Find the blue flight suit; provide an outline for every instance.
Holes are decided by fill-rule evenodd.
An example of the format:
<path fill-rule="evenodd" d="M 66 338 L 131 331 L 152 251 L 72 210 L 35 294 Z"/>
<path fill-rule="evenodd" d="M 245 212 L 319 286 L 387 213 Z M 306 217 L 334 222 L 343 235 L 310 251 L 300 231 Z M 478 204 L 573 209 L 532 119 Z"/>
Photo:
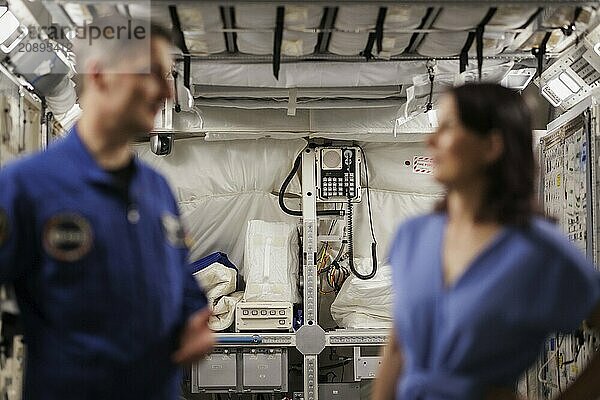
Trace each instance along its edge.
<path fill-rule="evenodd" d="M 549 333 L 573 331 L 600 303 L 600 273 L 551 223 L 535 217 L 528 228 L 505 227 L 473 261 L 463 275 L 448 288 L 444 284 L 441 255 L 447 215 L 438 213 L 411 219 L 400 227 L 391 248 L 389 258 L 394 271 L 393 284 L 396 298 L 394 304 L 394 326 L 404 357 L 404 369 L 397 384 L 397 398 L 404 400 L 459 400 L 482 399 L 491 387 L 513 387 L 521 373 L 536 360 Z"/>
<path fill-rule="evenodd" d="M 133 173 L 128 190 L 122 190 L 112 174 L 100 168 L 82 142 L 74 127 L 67 137 L 43 152 L 15 162 L 0 171 L 0 283 L 13 283 L 24 324 L 27 353 L 23 399 L 92 400 L 139 399 L 175 399 L 179 393 L 180 369 L 171 362 L 171 355 L 178 347 L 181 330 L 189 316 L 206 305 L 206 298 L 188 269 L 187 253 L 176 202 L 164 178 L 136 158 L 133 162 Z"/>

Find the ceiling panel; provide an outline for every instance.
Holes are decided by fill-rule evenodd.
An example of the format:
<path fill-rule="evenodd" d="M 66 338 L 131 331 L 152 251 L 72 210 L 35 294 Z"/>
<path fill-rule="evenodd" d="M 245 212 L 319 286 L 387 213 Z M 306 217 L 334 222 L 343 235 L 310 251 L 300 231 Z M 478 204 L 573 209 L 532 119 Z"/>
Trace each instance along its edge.
<path fill-rule="evenodd" d="M 276 15 L 277 5 L 239 5 L 235 7 L 236 15 L 236 25 L 241 28 L 258 28 L 267 29 L 274 28 L 276 24 Z M 284 26 L 289 29 L 318 28 L 323 12 L 323 8 L 318 6 L 305 6 L 289 5 L 285 7 Z"/>

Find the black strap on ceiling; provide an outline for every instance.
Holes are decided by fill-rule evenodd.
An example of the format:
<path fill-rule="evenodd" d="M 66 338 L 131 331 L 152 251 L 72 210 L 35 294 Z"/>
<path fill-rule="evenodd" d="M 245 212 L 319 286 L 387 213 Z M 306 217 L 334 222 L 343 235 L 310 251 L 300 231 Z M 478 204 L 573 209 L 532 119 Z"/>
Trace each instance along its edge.
<path fill-rule="evenodd" d="M 176 6 L 170 4 L 169 10 L 172 26 L 172 32 L 174 41 L 176 46 L 179 47 L 184 54 L 189 54 L 189 51 L 185 42 L 185 38 L 182 31 L 180 21 L 176 7 Z"/>
<path fill-rule="evenodd" d="M 475 32 L 469 32 L 467 39 L 461 51 L 459 58 L 459 67 L 460 73 L 464 72 L 468 63 L 468 53 L 473 43 L 476 39 L 477 58 L 479 75 L 479 79 L 481 79 L 481 72 L 483 61 L 483 34 L 486 26 L 494 15 L 497 9 L 495 8 L 490 8 L 485 16 L 476 28 Z"/>
<path fill-rule="evenodd" d="M 538 48 L 532 48 L 532 54 L 536 57 L 537 61 L 537 76 L 541 77 L 542 72 L 544 64 L 544 60 L 547 48 L 547 44 L 553 32 L 547 32 L 545 35 Z"/>
<path fill-rule="evenodd" d="M 420 32 L 418 33 L 413 33 L 409 42 L 404 52 L 409 54 L 415 51 L 419 47 L 420 43 L 423 39 L 425 34 Z M 417 29 L 424 29 L 427 23 L 430 27 L 438 16 L 436 15 L 431 18 L 434 11 L 434 7 L 428 7 L 426 12 L 421 21 Z"/>
<path fill-rule="evenodd" d="M 483 20 L 478 26 L 476 30 L 476 50 L 477 60 L 478 74 L 478 78 L 480 81 L 482 77 L 483 55 L 483 38 L 485 27 L 493 17 L 497 9 L 498 8 L 492 7 L 494 8 L 490 8 Z"/>
<path fill-rule="evenodd" d="M 231 29 L 235 28 L 235 12 L 233 7 L 228 7 L 220 6 L 220 13 L 223 26 L 224 29 Z M 228 53 L 235 53 L 238 51 L 237 44 L 237 33 L 233 32 L 224 32 L 226 47 Z"/>
<path fill-rule="evenodd" d="M 184 87 L 191 91 L 190 79 L 191 77 L 191 56 L 189 55 L 185 55 L 184 58 Z"/>
<path fill-rule="evenodd" d="M 327 51 L 331 38 L 332 34 L 331 30 L 332 30 L 335 24 L 339 7 L 325 7 L 324 12 L 319 25 L 319 31 L 318 36 L 317 43 L 315 47 L 315 53 L 324 53 Z"/>
<path fill-rule="evenodd" d="M 377 51 L 381 52 L 382 47 L 383 31 L 385 18 L 387 11 L 387 7 L 380 7 L 379 10 L 377 19 L 375 32 L 370 32 L 368 38 L 366 46 L 364 50 L 359 54 L 362 56 L 368 61 L 374 58 L 374 56 L 372 53 L 373 47 L 377 42 Z"/>
<path fill-rule="evenodd" d="M 384 24 L 387 11 L 387 7 L 381 7 L 378 14 L 375 34 L 376 38 L 377 50 L 379 54 L 382 50 L 382 44 L 384 28 Z"/>
<path fill-rule="evenodd" d="M 281 7 L 277 7 L 276 24 L 274 35 L 273 62 L 273 74 L 278 81 L 280 68 L 281 58 L 281 51 L 284 27 L 285 9 L 282 5 Z"/>
<path fill-rule="evenodd" d="M 191 58 L 189 54 L 189 51 L 185 42 L 185 38 L 182 30 L 176 6 L 169 6 L 169 11 L 172 24 L 172 29 L 173 39 L 176 46 L 180 48 L 184 56 L 184 86 L 190 90 L 190 80 Z"/>
<path fill-rule="evenodd" d="M 461 51 L 459 60 L 460 66 L 460 73 L 466 72 L 466 68 L 468 63 L 468 53 L 475 39 L 476 33 L 474 32 L 469 32 L 467 39 Z"/>
<path fill-rule="evenodd" d="M 95 6 L 93 5 L 87 5 L 87 9 L 92 17 L 93 20 L 96 20 L 99 16 L 99 14 Z"/>
<path fill-rule="evenodd" d="M 541 13 L 543 10 L 542 6 L 541 8 L 540 6 L 529 18 L 523 25 L 518 28 L 520 29 L 524 29 L 528 27 Z"/>
<path fill-rule="evenodd" d="M 372 49 L 375 42 L 375 37 L 374 33 L 369 33 L 367 44 L 365 48 L 359 55 L 363 57 L 368 61 L 372 59 L 374 57 L 372 53 Z"/>

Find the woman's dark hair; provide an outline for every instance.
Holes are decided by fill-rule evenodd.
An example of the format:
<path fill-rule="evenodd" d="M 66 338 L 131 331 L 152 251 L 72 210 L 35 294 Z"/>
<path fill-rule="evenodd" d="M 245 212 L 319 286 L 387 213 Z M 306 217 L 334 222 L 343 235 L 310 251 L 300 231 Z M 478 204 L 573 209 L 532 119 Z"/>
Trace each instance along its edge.
<path fill-rule="evenodd" d="M 488 167 L 486 173 L 488 180 L 481 208 L 476 216 L 478 221 L 495 221 L 502 224 L 527 225 L 532 215 L 541 214 L 536 201 L 534 187 L 536 168 L 533 151 L 531 117 L 529 109 L 518 92 L 497 84 L 485 83 L 470 83 L 462 86 L 450 89 L 447 93 L 454 99 L 459 119 L 463 126 L 476 135 L 481 136 L 497 133 L 501 135 L 504 147 L 503 153 L 497 161 Z M 446 197 L 436 207 L 437 211 L 446 211 L 447 207 Z"/>

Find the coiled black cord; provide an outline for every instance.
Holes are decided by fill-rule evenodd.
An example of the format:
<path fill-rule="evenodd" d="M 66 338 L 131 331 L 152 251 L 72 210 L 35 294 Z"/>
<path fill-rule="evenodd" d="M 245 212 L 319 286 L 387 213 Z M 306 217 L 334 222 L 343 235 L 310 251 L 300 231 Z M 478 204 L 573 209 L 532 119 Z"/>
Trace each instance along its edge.
<path fill-rule="evenodd" d="M 362 280 L 368 280 L 374 277 L 377 271 L 377 263 L 375 243 L 372 244 L 372 271 L 367 275 L 363 275 L 359 273 L 356 269 L 354 265 L 353 240 L 353 206 L 350 197 L 348 197 L 347 206 L 347 224 L 346 226 L 348 242 L 347 244 L 348 250 L 348 260 L 350 269 L 354 275 L 358 278 Z"/>
<path fill-rule="evenodd" d="M 279 205 L 283 212 L 289 215 L 293 216 L 302 217 L 302 211 L 298 210 L 292 210 L 287 207 L 284 202 L 284 196 L 287 189 L 290 183 L 293 178 L 297 173 L 301 165 L 302 157 L 302 152 L 300 152 L 296 158 L 291 171 L 290 172 L 283 182 L 278 194 L 278 199 Z M 344 210 L 317 210 L 317 216 L 344 216 Z"/>

